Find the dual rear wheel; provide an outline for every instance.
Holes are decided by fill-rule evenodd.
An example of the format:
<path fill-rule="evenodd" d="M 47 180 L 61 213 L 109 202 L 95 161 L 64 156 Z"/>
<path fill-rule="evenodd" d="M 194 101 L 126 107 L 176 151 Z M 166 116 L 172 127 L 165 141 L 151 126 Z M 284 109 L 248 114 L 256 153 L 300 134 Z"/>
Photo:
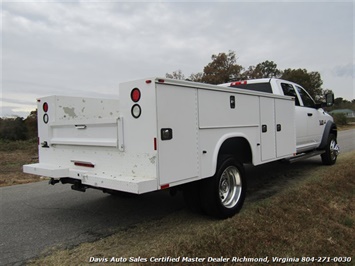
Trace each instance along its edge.
<path fill-rule="evenodd" d="M 218 163 L 217 170 L 214 176 L 209 178 L 186 185 L 184 189 L 184 198 L 190 208 L 194 211 L 203 212 L 211 216 L 223 219 L 231 217 L 240 211 L 244 203 L 246 192 L 246 180 L 243 165 L 236 160 L 233 156 L 224 156 Z M 323 164 L 332 165 L 336 162 L 339 151 L 339 147 L 337 143 L 336 136 L 333 134 L 329 134 L 325 151 L 321 156 Z"/>
<path fill-rule="evenodd" d="M 246 191 L 246 183 L 243 165 L 238 162 L 234 157 L 228 156 L 220 161 L 217 168 L 216 174 L 212 177 L 187 185 L 184 190 L 184 196 L 187 203 L 193 211 L 201 211 L 211 216 L 222 219 L 230 217 L 239 212 L 244 202 Z"/>

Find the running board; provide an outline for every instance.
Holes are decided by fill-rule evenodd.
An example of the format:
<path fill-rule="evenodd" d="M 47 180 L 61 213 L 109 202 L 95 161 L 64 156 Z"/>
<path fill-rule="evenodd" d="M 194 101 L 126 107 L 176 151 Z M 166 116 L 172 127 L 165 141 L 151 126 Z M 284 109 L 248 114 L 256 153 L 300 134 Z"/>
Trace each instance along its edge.
<path fill-rule="evenodd" d="M 287 163 L 292 163 L 305 159 L 325 153 L 325 150 L 318 150 L 310 152 L 306 153 L 302 153 L 297 155 L 296 156 L 285 159 Z"/>

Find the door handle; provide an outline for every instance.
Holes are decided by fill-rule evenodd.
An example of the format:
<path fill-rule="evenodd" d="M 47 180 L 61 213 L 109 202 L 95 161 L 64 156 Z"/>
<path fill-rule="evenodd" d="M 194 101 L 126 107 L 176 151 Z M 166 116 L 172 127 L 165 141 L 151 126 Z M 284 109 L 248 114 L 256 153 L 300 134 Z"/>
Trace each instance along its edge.
<path fill-rule="evenodd" d="M 307 114 L 309 117 L 314 115 L 312 114 L 314 113 L 307 113 Z"/>
<path fill-rule="evenodd" d="M 88 127 L 85 125 L 75 125 L 75 128 L 80 130 L 81 129 L 85 129 Z"/>

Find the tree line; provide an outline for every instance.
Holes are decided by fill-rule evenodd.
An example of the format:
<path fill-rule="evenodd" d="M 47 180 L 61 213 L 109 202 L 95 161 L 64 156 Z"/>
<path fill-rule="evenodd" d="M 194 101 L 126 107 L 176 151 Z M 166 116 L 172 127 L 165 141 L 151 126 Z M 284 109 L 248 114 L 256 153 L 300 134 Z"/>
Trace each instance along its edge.
<path fill-rule="evenodd" d="M 280 70 L 275 62 L 267 60 L 256 65 L 245 68 L 237 63 L 237 57 L 235 51 L 230 51 L 227 53 L 220 53 L 217 55 L 210 56 L 212 61 L 203 68 L 203 72 L 192 74 L 186 78 L 181 70 L 177 70 L 172 73 L 166 73 L 166 78 L 183 79 L 212 84 L 220 84 L 240 80 L 264 78 L 279 78 L 291 81 L 299 84 L 307 90 L 312 97 L 317 101 L 324 99 L 324 93 L 328 91 L 322 89 L 323 82 L 320 73 L 316 71 L 312 71 L 310 72 L 305 69 L 293 69 L 289 68 L 284 70 Z"/>
<path fill-rule="evenodd" d="M 262 78 L 279 78 L 291 81 L 299 84 L 307 90 L 315 101 L 323 101 L 324 94 L 330 90 L 326 90 L 322 89 L 323 82 L 320 73 L 316 71 L 309 72 L 305 69 L 289 69 L 280 70 L 275 62 L 267 60 L 256 65 L 245 68 L 237 63 L 237 57 L 234 51 L 230 51 L 227 53 L 221 53 L 211 56 L 212 61 L 205 66 L 201 72 L 185 77 L 181 70 L 177 70 L 170 73 L 166 73 L 166 78 L 171 78 L 213 84 L 219 84 L 239 80 Z M 37 111 L 32 111 L 27 118 L 18 117 L 12 118 L 0 118 L 0 140 L 27 140 L 37 138 Z M 333 107 L 326 109 L 329 111 L 336 109 L 348 109 L 355 110 L 355 100 L 349 101 L 339 97 L 335 99 L 335 103 Z"/>
<path fill-rule="evenodd" d="M 37 111 L 32 111 L 27 118 L 19 117 L 14 117 L 8 118 L 4 117 L 0 118 L 0 140 L 5 141 L 31 140 L 36 139 L 38 135 L 37 122 Z"/>
<path fill-rule="evenodd" d="M 324 98 L 325 94 L 333 91 L 330 89 L 322 89 L 323 82 L 320 73 L 316 71 L 310 71 L 301 68 L 297 69 L 288 68 L 283 70 L 279 69 L 274 61 L 267 60 L 256 65 L 245 68 L 237 63 L 237 57 L 235 52 L 230 50 L 228 53 L 222 53 L 211 55 L 211 62 L 206 65 L 203 69 L 203 71 L 186 77 L 180 69 L 166 74 L 166 78 L 180 79 L 212 84 L 220 84 L 234 81 L 243 80 L 265 78 L 278 78 L 290 81 L 299 84 L 306 89 L 313 99 L 318 102 L 326 100 Z M 325 108 L 327 112 L 338 109 L 348 109 L 355 110 L 355 98 L 351 101 L 339 97 L 336 98 L 333 106 Z M 335 120 L 341 122 L 341 124 L 347 123 L 345 116 L 346 115 L 338 114 Z"/>

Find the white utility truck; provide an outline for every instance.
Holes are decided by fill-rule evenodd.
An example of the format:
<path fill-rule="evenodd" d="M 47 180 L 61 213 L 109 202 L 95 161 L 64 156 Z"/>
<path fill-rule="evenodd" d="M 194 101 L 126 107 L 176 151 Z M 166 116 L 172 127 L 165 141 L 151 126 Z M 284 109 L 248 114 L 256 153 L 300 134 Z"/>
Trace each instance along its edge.
<path fill-rule="evenodd" d="M 246 181 L 243 165 L 248 163 L 258 165 L 278 160 L 295 160 L 320 154 L 324 164 L 334 164 L 338 155 L 337 130 L 332 118 L 322 110 L 322 106 L 331 105 L 335 99 L 332 94 L 326 95 L 327 103 L 316 104 L 302 87 L 294 83 L 277 79 L 263 79 L 234 82 L 216 86 L 186 81 L 157 78 L 150 78 L 119 84 L 119 100 L 111 99 L 98 99 L 79 97 L 51 96 L 38 99 L 39 155 L 39 164 L 24 165 L 24 172 L 37 175 L 51 177 L 50 184 L 54 185 L 59 182 L 72 184 L 72 190 L 84 191 L 88 188 L 100 189 L 108 193 L 128 193 L 139 194 L 168 188 L 174 191 L 181 188 L 188 203 L 194 208 L 199 208 L 208 214 L 221 218 L 230 217 L 240 210 L 244 201 L 246 190 Z"/>

